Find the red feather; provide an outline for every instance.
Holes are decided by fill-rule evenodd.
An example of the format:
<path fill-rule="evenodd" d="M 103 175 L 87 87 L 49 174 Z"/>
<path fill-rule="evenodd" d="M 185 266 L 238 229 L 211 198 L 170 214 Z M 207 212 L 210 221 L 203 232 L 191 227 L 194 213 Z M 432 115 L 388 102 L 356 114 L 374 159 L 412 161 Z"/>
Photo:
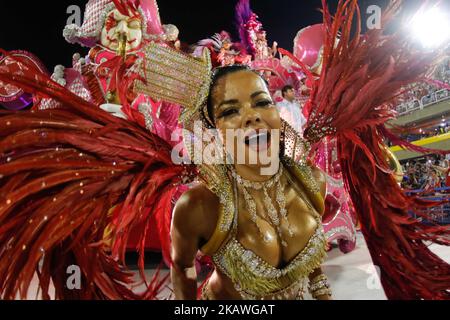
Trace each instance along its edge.
<path fill-rule="evenodd" d="M 164 141 L 140 126 L 112 116 L 102 110 L 78 97 L 23 62 L 21 74 L 10 72 L 6 66 L 0 67 L 0 81 L 21 87 L 28 92 L 57 100 L 63 104 L 63 109 L 42 111 L 10 112 L 0 112 L 0 296 L 5 299 L 25 298 L 33 276 L 37 273 L 43 298 L 49 299 L 50 280 L 54 286 L 57 299 L 151 299 L 156 297 L 168 279 L 157 271 L 153 279 L 146 284 L 146 290 L 140 294 L 132 292 L 134 274 L 126 269 L 123 257 L 128 235 L 134 227 L 156 215 L 162 219 L 170 219 L 169 196 L 175 192 L 184 174 L 195 176 L 194 168 L 177 166 L 172 163 L 170 155 L 171 147 Z M 67 266 L 78 265 L 82 273 L 82 290 L 70 290 L 66 288 Z M 161 222 L 166 231 L 170 220 Z M 105 230 L 111 231 L 110 237 L 105 237 Z M 111 237 L 115 242 L 109 243 Z"/>
<path fill-rule="evenodd" d="M 382 146 L 384 138 L 393 138 L 383 125 L 395 116 L 394 106 L 402 88 L 421 79 L 437 60 L 438 54 L 434 52 L 428 53 L 419 52 L 409 45 L 403 34 L 385 35 L 383 30 L 371 30 L 361 37 L 358 30 L 352 38 L 350 30 L 355 16 L 359 27 L 361 22 L 356 0 L 339 1 L 336 13 L 333 18 L 323 0 L 324 21 L 326 32 L 322 73 L 319 79 L 315 79 L 309 74 L 310 80 L 313 85 L 311 97 L 308 104 L 312 110 L 304 135 L 314 143 L 327 135 L 336 136 L 338 143 L 338 151 L 345 183 L 353 202 L 361 224 L 361 228 L 367 242 L 374 264 L 381 268 L 381 281 L 389 299 L 450 299 L 450 266 L 430 251 L 425 241 L 446 245 L 450 245 L 450 229 L 442 227 L 425 225 L 411 216 L 411 211 L 425 219 L 424 209 L 440 204 L 406 196 L 393 177 Z M 401 1 L 393 0 L 385 12 L 382 25 L 386 27 L 401 7 Z M 418 151 L 427 151 L 404 143 L 400 144 Z"/>

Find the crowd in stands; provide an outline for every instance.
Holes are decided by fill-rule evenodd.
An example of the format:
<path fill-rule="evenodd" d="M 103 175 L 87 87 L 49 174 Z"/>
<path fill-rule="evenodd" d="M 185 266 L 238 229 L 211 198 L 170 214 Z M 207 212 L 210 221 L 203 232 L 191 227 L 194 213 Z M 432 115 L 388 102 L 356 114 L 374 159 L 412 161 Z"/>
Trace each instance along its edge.
<path fill-rule="evenodd" d="M 419 160 L 411 160 L 403 164 L 404 178 L 402 183 L 402 187 L 407 190 L 423 190 L 424 193 L 434 193 L 435 189 L 444 188 L 450 188 L 450 165 L 449 167 L 450 157 L 438 156 L 428 156 Z M 448 192 L 448 190 L 444 190 L 443 192 Z"/>
<path fill-rule="evenodd" d="M 424 132 L 410 134 L 402 135 L 401 136 L 403 139 L 409 142 L 412 142 L 427 138 L 436 136 L 448 133 L 450 132 L 450 124 L 447 123 L 445 126 L 441 126 L 437 129 Z"/>
<path fill-rule="evenodd" d="M 430 104 L 444 99 L 450 96 L 450 91 L 442 86 L 450 85 L 450 57 L 448 57 L 436 70 L 432 80 L 436 80 L 436 83 L 430 82 L 422 82 L 414 85 L 409 88 L 405 88 L 405 92 L 400 99 L 401 105 L 397 108 L 399 112 L 405 112 L 405 110 L 410 110 L 419 108 L 421 106 Z"/>

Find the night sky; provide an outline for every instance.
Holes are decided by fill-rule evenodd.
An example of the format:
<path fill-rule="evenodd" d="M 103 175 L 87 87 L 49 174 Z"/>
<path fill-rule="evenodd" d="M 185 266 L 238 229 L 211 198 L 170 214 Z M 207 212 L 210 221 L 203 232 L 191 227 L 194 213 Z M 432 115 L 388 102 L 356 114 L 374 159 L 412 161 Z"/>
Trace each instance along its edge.
<path fill-rule="evenodd" d="M 74 4 L 79 5 L 83 11 L 87 0 L 28 1 L 2 0 L 0 6 L 1 17 L 0 22 L 0 47 L 7 50 L 20 49 L 29 51 L 37 55 L 51 71 L 56 64 L 63 64 L 70 67 L 72 55 L 77 52 L 87 54 L 87 49 L 80 46 L 66 43 L 62 35 L 62 31 L 69 16 L 66 12 L 67 7 Z M 237 36 L 234 24 L 234 7 L 238 0 L 197 0 L 193 1 L 177 0 L 158 0 L 162 23 L 171 23 L 177 25 L 180 30 L 180 39 L 184 42 L 191 44 L 222 30 L 226 30 Z M 268 34 L 269 41 L 277 41 L 282 48 L 292 50 L 292 43 L 297 31 L 306 26 L 321 22 L 320 0 L 252 0 L 252 9 L 258 14 Z M 382 6 L 386 5 L 387 0 L 359 0 L 364 19 L 366 10 L 369 5 L 376 4 Z M 337 1 L 329 0 L 331 8 L 335 7 Z M 408 5 L 418 2 L 415 0 L 405 0 Z"/>

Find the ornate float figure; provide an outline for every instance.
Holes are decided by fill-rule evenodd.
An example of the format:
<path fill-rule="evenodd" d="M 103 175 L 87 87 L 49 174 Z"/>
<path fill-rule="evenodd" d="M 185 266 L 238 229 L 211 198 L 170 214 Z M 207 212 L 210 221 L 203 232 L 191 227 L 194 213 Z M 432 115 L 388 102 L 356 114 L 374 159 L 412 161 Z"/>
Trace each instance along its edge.
<path fill-rule="evenodd" d="M 70 43 L 77 44 L 90 48 L 88 56 L 83 58 L 78 54 L 74 55 L 72 68 L 66 68 L 60 65 L 56 66 L 52 79 L 87 101 L 91 102 L 118 116 L 132 118 L 137 117 L 144 121 L 149 130 L 152 130 L 166 140 L 170 142 L 170 135 L 178 125 L 179 106 L 154 101 L 142 94 L 137 94 L 130 90 L 122 100 L 118 96 L 117 88 L 119 83 L 130 81 L 136 76 L 132 66 L 145 55 L 141 49 L 150 42 L 154 41 L 179 48 L 178 29 L 173 25 L 161 25 L 157 4 L 155 0 L 90 0 L 86 5 L 83 24 L 79 26 L 74 24 L 66 26 L 63 32 L 65 39 Z M 34 109 L 49 109 L 58 107 L 58 103 L 51 99 L 43 99 L 34 103 Z M 131 111 L 124 110 L 120 104 L 126 104 L 132 110 L 139 111 L 141 115 Z"/>
<path fill-rule="evenodd" d="M 116 116 L 143 123 L 147 129 L 159 136 L 169 143 L 175 144 L 179 141 L 172 141 L 171 135 L 179 126 L 178 120 L 180 109 L 178 105 L 154 100 L 143 94 L 136 94 L 132 88 L 120 99 L 118 90 L 118 86 L 125 86 L 137 76 L 135 67 L 144 56 L 143 48 L 151 42 L 156 42 L 176 48 L 180 47 L 178 37 L 179 31 L 175 25 L 161 25 L 158 7 L 155 0 L 91 0 L 86 4 L 83 26 L 71 25 L 66 26 L 63 32 L 65 39 L 70 43 L 77 44 L 90 48 L 88 56 L 82 59 L 79 54 L 74 56 L 72 68 L 65 68 L 60 65 L 55 67 L 52 79 L 65 87 L 85 100 L 93 103 Z M 56 108 L 61 105 L 54 99 L 44 99 L 35 102 L 35 109 L 47 109 Z M 154 232 L 149 234 L 149 238 L 146 244 L 146 249 L 157 250 L 161 248 L 159 237 Z M 130 243 L 130 249 L 136 245 L 133 238 Z"/>
<path fill-rule="evenodd" d="M 236 23 L 240 37 L 241 44 L 252 58 L 252 67 L 261 71 L 265 78 L 271 85 L 272 91 L 275 86 L 278 91 L 284 85 L 279 84 L 277 80 L 280 76 L 280 69 L 277 65 L 278 59 L 276 59 L 277 51 L 277 42 L 273 43 L 272 47 L 268 47 L 267 35 L 259 18 L 251 9 L 249 0 L 240 0 L 236 6 Z M 277 74 L 273 72 L 277 70 Z"/>
<path fill-rule="evenodd" d="M 277 44 L 275 41 L 270 49 L 266 37 L 266 31 L 264 30 L 260 30 L 256 32 L 256 55 L 255 60 L 262 59 L 266 59 L 271 57 L 275 57 L 277 53 Z"/>
<path fill-rule="evenodd" d="M 220 35 L 218 39 L 222 41 L 222 45 L 219 51 L 218 56 L 218 62 L 219 60 L 221 66 L 227 66 L 236 64 L 236 57 L 239 53 L 234 50 L 232 50 L 233 42 L 232 44 L 231 38 L 229 34 L 223 31 Z"/>
<path fill-rule="evenodd" d="M 236 7 L 236 19 L 242 43 L 246 49 L 252 56 L 253 60 L 263 60 L 268 59 L 277 55 L 277 42 L 273 43 L 272 47 L 268 47 L 267 35 L 259 18 L 250 8 L 249 0 L 245 0 L 238 3 Z"/>
<path fill-rule="evenodd" d="M 221 31 L 210 38 L 199 41 L 196 46 L 194 52 L 194 56 L 201 56 L 203 49 L 206 48 L 211 52 L 211 59 L 214 66 L 228 66 L 236 64 L 248 64 L 251 59 L 242 48 L 239 43 L 234 43 L 229 33 L 225 31 Z"/>

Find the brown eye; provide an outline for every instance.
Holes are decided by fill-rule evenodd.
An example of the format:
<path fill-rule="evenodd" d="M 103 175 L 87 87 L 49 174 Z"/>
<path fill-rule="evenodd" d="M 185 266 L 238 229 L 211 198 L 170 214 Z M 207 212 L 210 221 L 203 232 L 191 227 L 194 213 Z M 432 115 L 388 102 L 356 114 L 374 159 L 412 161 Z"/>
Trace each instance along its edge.
<path fill-rule="evenodd" d="M 260 100 L 262 101 L 258 101 L 256 104 L 257 107 L 267 107 L 274 104 L 273 103 L 271 100 Z"/>
<path fill-rule="evenodd" d="M 218 117 L 219 119 L 222 118 L 228 117 L 238 114 L 238 109 L 236 108 L 231 108 L 227 109 L 221 112 Z"/>

